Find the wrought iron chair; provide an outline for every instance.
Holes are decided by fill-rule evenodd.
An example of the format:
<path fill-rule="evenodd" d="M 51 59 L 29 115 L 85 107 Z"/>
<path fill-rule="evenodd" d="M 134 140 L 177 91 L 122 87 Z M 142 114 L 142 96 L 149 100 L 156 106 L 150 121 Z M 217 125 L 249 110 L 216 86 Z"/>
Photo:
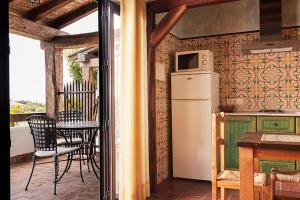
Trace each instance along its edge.
<path fill-rule="evenodd" d="M 95 102 L 93 106 L 92 116 L 92 120 L 95 121 L 99 121 L 99 108 L 100 110 L 99 105 L 100 107 L 99 102 L 99 98 L 98 96 L 95 100 Z M 96 149 L 99 149 L 100 151 L 100 145 L 95 144 L 96 141 L 92 141 L 94 142 L 91 144 L 93 147 L 93 151 L 90 152 L 90 157 L 95 156 L 96 156 Z M 96 162 L 94 163 L 97 168 L 100 169 L 99 165 Z M 95 138 L 99 136 L 99 131 L 97 131 Z"/>
<path fill-rule="evenodd" d="M 61 147 L 57 146 L 57 135 L 56 124 L 55 120 L 51 119 L 44 115 L 33 115 L 27 119 L 33 138 L 34 144 L 34 148 L 33 165 L 31 173 L 25 189 L 27 190 L 32 177 L 35 166 L 41 164 L 52 163 L 50 162 L 35 163 L 37 157 L 45 158 L 50 157 L 54 157 L 55 174 L 54 181 L 54 195 L 56 195 L 56 185 L 58 181 L 62 178 L 67 169 L 68 163 L 67 163 L 64 171 L 59 178 L 58 174 L 59 166 L 59 162 L 58 157 L 62 155 L 66 155 L 70 156 L 73 152 L 77 151 L 80 147 Z M 82 177 L 82 173 L 80 170 L 81 175 Z"/>
<path fill-rule="evenodd" d="M 61 138 L 58 138 L 57 141 L 58 145 L 63 146 L 71 147 L 75 147 L 81 145 L 81 148 L 79 149 L 75 152 L 69 157 L 68 158 L 70 161 L 67 170 L 67 172 L 70 168 L 73 160 L 78 160 L 78 158 L 74 158 L 74 156 L 79 156 L 80 160 L 82 160 L 85 165 L 85 159 L 87 162 L 88 171 L 90 172 L 89 161 L 88 157 L 89 155 L 89 149 L 88 149 L 86 141 L 88 141 L 88 134 L 84 135 L 84 131 L 80 130 L 60 130 Z M 77 110 L 73 111 L 63 111 L 56 113 L 56 122 L 66 122 L 83 121 L 83 113 L 80 111 L 75 111 Z M 83 179 L 82 177 L 82 181 L 84 181 Z"/>
<path fill-rule="evenodd" d="M 61 130 L 61 137 L 57 139 L 57 144 L 60 145 L 65 145 L 68 143 L 78 144 L 82 143 L 83 137 L 83 131 L 65 130 Z M 66 111 L 57 112 L 55 118 L 56 122 L 66 122 L 83 121 L 83 113 L 80 111 L 72 111 L 68 112 Z"/>

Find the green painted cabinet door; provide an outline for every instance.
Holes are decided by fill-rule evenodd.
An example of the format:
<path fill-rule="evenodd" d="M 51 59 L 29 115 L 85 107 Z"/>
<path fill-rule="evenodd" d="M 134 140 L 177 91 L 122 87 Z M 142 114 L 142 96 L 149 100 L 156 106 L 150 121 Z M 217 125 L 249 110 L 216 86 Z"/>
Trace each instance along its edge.
<path fill-rule="evenodd" d="M 238 169 L 239 167 L 239 157 L 238 148 L 236 144 L 237 139 L 238 139 L 244 134 L 247 132 L 256 132 L 256 117 L 231 116 L 229 116 L 224 119 L 226 119 L 225 124 L 225 167 L 228 169 Z"/>

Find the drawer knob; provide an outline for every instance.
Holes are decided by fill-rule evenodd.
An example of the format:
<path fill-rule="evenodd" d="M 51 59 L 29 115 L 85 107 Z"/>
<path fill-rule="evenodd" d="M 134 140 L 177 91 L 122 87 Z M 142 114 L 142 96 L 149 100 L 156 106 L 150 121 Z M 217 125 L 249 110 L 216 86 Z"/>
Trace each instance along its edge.
<path fill-rule="evenodd" d="M 188 77 L 187 80 L 192 80 L 192 78 L 190 77 Z"/>
<path fill-rule="evenodd" d="M 273 124 L 276 126 L 278 126 L 278 123 Z"/>

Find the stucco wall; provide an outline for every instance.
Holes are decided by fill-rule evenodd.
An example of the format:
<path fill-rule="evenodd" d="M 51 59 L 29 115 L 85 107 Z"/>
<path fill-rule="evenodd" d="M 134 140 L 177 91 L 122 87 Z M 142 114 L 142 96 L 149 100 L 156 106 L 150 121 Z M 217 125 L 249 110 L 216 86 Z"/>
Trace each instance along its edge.
<path fill-rule="evenodd" d="M 173 29 L 171 33 L 179 38 L 186 38 L 207 36 L 241 32 L 254 31 L 259 30 L 259 0 L 242 0 L 238 1 L 208 6 L 189 9 Z M 283 27 L 300 26 L 300 0 L 282 0 L 282 23 Z M 156 21 L 159 22 L 164 15 L 164 13 L 156 16 Z"/>
<path fill-rule="evenodd" d="M 11 146 L 10 153 L 10 157 L 21 155 L 33 152 L 34 151 L 34 147 L 32 135 L 30 133 L 30 128 L 27 126 L 23 126 L 19 127 L 14 127 L 10 128 Z"/>

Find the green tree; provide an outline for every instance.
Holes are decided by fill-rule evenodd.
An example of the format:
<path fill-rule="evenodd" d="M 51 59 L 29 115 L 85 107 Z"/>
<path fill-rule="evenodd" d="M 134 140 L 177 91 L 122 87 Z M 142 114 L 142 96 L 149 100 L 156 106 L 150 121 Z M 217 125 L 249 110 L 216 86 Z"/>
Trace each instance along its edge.
<path fill-rule="evenodd" d="M 10 114 L 17 114 L 24 113 L 24 106 L 21 104 L 15 104 L 17 105 L 10 106 Z M 10 122 L 10 127 L 13 127 L 17 125 L 17 123 L 15 122 Z"/>
<path fill-rule="evenodd" d="M 10 109 L 10 114 L 20 114 L 25 113 L 24 105 L 18 104 L 11 106 Z"/>
<path fill-rule="evenodd" d="M 70 59 L 70 57 L 69 56 L 79 51 L 79 49 L 69 49 L 64 51 L 64 56 L 65 58 L 68 62 L 70 77 L 71 75 L 72 79 L 78 81 L 82 81 L 82 68 L 80 66 L 80 62 L 79 62 L 76 60 Z"/>
<path fill-rule="evenodd" d="M 17 104 L 11 105 L 10 108 L 10 114 L 17 114 L 34 113 L 44 113 L 46 112 L 46 108 L 45 104 L 40 103 L 36 102 L 26 101 L 21 100 L 23 101 L 16 101 Z M 10 124 L 11 127 L 18 125 L 18 123 L 12 122 Z"/>

